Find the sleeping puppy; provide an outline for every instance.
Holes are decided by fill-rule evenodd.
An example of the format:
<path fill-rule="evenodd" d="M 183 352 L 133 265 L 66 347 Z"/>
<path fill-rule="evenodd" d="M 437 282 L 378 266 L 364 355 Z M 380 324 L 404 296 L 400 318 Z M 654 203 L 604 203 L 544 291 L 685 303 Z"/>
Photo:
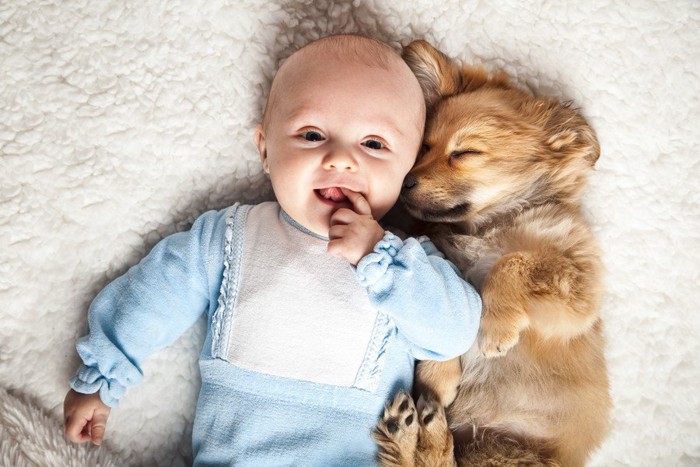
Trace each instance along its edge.
<path fill-rule="evenodd" d="M 461 67 L 424 41 L 415 41 L 406 48 L 403 55 L 422 84 L 429 110 L 423 154 L 404 182 L 401 198 L 410 214 L 428 223 L 433 241 L 459 267 L 465 277 L 481 291 L 484 307 L 477 343 L 459 360 L 420 363 L 417 372 L 417 389 L 422 395 L 417 404 L 404 392 L 389 404 L 375 432 L 381 466 L 496 465 L 545 465 L 582 466 L 606 436 L 611 405 L 599 308 L 602 294 L 602 267 L 599 250 L 580 206 L 587 175 L 599 156 L 599 145 L 593 130 L 577 112 L 553 99 L 532 96 L 510 85 L 503 73 L 490 78 L 484 69 Z"/>

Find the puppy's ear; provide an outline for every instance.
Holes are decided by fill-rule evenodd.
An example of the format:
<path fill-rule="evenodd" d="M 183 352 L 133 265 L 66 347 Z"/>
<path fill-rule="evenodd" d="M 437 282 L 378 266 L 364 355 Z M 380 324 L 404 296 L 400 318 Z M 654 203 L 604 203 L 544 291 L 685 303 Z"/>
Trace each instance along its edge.
<path fill-rule="evenodd" d="M 555 101 L 549 101 L 548 116 L 545 125 L 545 144 L 556 154 L 562 157 L 571 157 L 580 158 L 587 162 L 592 168 L 600 156 L 600 146 L 594 131 L 580 114 L 570 108 L 570 103 L 562 104 Z"/>
<path fill-rule="evenodd" d="M 471 92 L 483 87 L 492 87 L 506 89 L 511 88 L 507 74 L 499 70 L 491 76 L 485 68 L 476 66 L 461 66 L 424 40 L 415 40 L 403 49 L 402 56 L 419 81 L 425 97 L 428 113 L 432 110 L 437 102 L 442 99 L 460 93 Z"/>
<path fill-rule="evenodd" d="M 402 56 L 417 78 L 423 91 L 428 109 L 432 109 L 440 99 L 456 94 L 462 90 L 462 83 L 461 68 L 445 55 L 423 40 L 415 40 L 403 49 Z"/>

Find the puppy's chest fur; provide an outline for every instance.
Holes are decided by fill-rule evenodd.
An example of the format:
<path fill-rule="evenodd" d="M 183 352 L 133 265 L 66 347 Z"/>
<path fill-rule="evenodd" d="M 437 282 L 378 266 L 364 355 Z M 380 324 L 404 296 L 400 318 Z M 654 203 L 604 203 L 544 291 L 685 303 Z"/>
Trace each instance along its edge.
<path fill-rule="evenodd" d="M 459 226 L 440 226 L 433 239 L 437 246 L 460 270 L 465 278 L 480 291 L 489 273 L 498 260 L 505 255 L 516 251 L 529 250 L 536 250 L 544 247 L 551 248 L 564 254 L 574 248 L 577 242 L 584 237 L 590 237 L 590 231 L 579 210 L 556 204 L 546 204 L 530 208 L 509 218 L 503 218 L 485 227 L 461 231 Z"/>
<path fill-rule="evenodd" d="M 459 269 L 465 278 L 480 291 L 484 281 L 493 266 L 504 253 L 499 241 L 500 233 L 496 229 L 492 229 L 481 236 L 450 232 L 435 238 L 436 244 L 444 253 Z"/>

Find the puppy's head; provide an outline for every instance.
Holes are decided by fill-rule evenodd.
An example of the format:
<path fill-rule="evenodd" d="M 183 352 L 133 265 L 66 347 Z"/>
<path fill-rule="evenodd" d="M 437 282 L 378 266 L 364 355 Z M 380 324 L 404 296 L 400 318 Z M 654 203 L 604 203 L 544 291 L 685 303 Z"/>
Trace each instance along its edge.
<path fill-rule="evenodd" d="M 418 78 L 424 91 L 429 112 L 423 151 L 417 163 L 405 179 L 401 198 L 411 214 L 426 221 L 480 223 L 511 210 L 553 199 L 565 202 L 577 202 L 585 185 L 585 175 L 599 157 L 599 145 L 592 129 L 578 113 L 555 100 L 535 97 L 511 86 L 503 73 L 490 78 L 485 70 L 459 66 L 424 41 L 415 41 L 404 50 L 404 57 Z"/>

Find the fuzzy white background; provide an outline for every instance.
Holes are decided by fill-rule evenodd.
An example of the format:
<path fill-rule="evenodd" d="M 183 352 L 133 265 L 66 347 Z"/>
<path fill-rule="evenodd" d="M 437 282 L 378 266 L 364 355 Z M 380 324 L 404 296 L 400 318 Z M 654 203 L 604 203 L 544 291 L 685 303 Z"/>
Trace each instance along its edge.
<path fill-rule="evenodd" d="M 603 151 L 586 195 L 586 206 L 605 254 L 608 293 L 602 310 L 608 341 L 607 353 L 614 401 L 614 430 L 590 464 L 598 466 L 700 465 L 700 291 L 700 3 L 695 0 L 550 2 L 424 0 L 405 1 L 100 0 L 3 0 L 0 4 L 0 385 L 59 420 L 68 379 L 78 364 L 73 342 L 85 331 L 87 307 L 99 289 L 139 260 L 163 236 L 187 228 L 200 212 L 268 198 L 271 193 L 251 140 L 277 63 L 297 47 L 328 33 L 363 32 L 398 46 L 425 37 L 449 55 L 509 71 L 517 82 L 536 92 L 574 101 L 598 132 Z M 105 446 L 132 465 L 179 465 L 191 460 L 190 427 L 198 383 L 196 360 L 203 335 L 202 321 L 175 344 L 147 362 L 145 384 L 131 390 L 110 419 Z"/>

